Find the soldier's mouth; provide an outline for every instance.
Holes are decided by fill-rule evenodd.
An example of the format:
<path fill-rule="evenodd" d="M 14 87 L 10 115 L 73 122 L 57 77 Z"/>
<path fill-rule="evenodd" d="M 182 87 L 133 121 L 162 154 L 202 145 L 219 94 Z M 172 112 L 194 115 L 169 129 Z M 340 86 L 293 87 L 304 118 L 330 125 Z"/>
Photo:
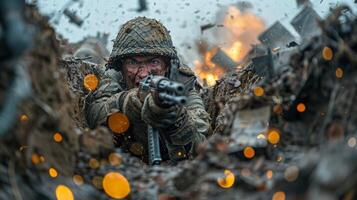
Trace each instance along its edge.
<path fill-rule="evenodd" d="M 135 82 L 135 87 L 139 87 L 140 83 L 141 82 Z"/>

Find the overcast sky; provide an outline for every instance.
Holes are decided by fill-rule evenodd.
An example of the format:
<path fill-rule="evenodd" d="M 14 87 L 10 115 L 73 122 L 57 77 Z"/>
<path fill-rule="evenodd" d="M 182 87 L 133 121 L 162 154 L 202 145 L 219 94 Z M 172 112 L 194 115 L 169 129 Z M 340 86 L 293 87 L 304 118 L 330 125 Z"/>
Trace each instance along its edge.
<path fill-rule="evenodd" d="M 148 11 L 139 13 L 134 10 L 138 7 L 138 0 L 77 0 L 77 2 L 72 4 L 69 8 L 77 12 L 77 15 L 84 19 L 84 23 L 81 27 L 71 24 L 65 16 L 55 15 L 50 22 L 55 22 L 55 19 L 59 19 L 59 23 L 54 25 L 56 30 L 71 41 L 75 42 L 87 35 L 95 35 L 98 31 L 110 33 L 110 39 L 115 38 L 121 24 L 137 16 L 144 16 L 159 19 L 170 31 L 175 45 L 181 54 L 187 54 L 182 51 L 190 51 L 183 47 L 183 43 L 193 44 L 194 40 L 202 36 L 200 30 L 201 25 L 213 22 L 217 12 L 221 7 L 239 2 L 235 0 L 147 0 L 148 4 Z M 296 4 L 296 0 L 246 0 L 255 6 L 250 10 L 262 18 L 268 26 L 278 20 L 282 22 L 287 28 L 291 29 L 289 22 L 299 11 Z M 357 7 L 353 2 L 355 0 L 312 0 L 313 6 L 320 16 L 325 16 L 328 12 L 329 8 L 344 3 Z M 72 0 L 38 0 L 38 2 L 41 12 L 48 15 L 61 12 L 64 5 Z M 110 42 L 107 49 L 111 50 L 112 43 Z"/>

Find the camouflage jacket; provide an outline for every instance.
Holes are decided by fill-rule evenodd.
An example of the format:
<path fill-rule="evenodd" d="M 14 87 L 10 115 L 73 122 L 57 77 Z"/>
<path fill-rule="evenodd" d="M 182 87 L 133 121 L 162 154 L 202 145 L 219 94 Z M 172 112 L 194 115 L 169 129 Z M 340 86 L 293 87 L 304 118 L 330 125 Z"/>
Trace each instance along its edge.
<path fill-rule="evenodd" d="M 184 113 L 188 119 L 184 125 L 175 132 L 168 133 L 164 130 L 159 130 L 160 138 L 161 155 L 163 160 L 170 160 L 174 162 L 185 159 L 193 158 L 197 145 L 203 142 L 211 130 L 210 123 L 210 118 L 204 107 L 203 102 L 198 93 L 198 87 L 193 86 L 188 94 L 188 100 L 184 107 L 185 111 Z M 106 125 L 107 117 L 115 112 L 123 112 L 123 102 L 127 92 L 121 88 L 122 78 L 121 73 L 112 69 L 106 71 L 104 77 L 102 77 L 98 89 L 91 94 L 86 99 L 85 114 L 87 122 L 90 128 L 94 128 L 99 125 Z M 132 124 L 126 133 L 120 134 L 115 134 L 114 138 L 116 145 L 133 154 L 139 157 L 147 163 L 148 158 L 147 145 L 148 147 L 147 136 L 147 124 L 143 123 Z M 184 84 L 196 78 L 191 69 L 184 66 L 178 68 L 179 75 L 176 81 L 180 82 Z"/>

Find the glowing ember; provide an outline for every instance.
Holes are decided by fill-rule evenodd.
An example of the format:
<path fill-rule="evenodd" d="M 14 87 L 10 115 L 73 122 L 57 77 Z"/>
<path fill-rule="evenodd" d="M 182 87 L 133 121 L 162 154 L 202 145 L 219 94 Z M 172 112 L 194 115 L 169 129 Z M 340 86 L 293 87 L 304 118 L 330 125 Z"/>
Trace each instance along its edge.
<path fill-rule="evenodd" d="M 255 154 L 255 150 L 251 147 L 245 147 L 243 151 L 243 153 L 245 157 L 250 159 L 253 158 Z"/>
<path fill-rule="evenodd" d="M 110 173 L 106 174 L 103 180 L 103 188 L 107 195 L 108 195 L 113 198 L 117 199 L 121 199 L 126 197 L 130 192 L 131 191 L 129 183 L 125 177 L 119 173 L 115 172 L 108 172 Z"/>
<path fill-rule="evenodd" d="M 280 191 L 276 192 L 275 192 L 272 198 L 272 200 L 285 200 L 286 198 L 286 196 L 284 192 Z"/>
<path fill-rule="evenodd" d="M 299 103 L 296 108 L 298 112 L 305 112 L 306 108 L 306 107 L 304 103 Z"/>
<path fill-rule="evenodd" d="M 258 86 L 259 87 L 255 87 L 254 90 L 254 95 L 260 97 L 258 96 L 263 96 L 264 94 L 264 89 L 263 88 Z"/>
<path fill-rule="evenodd" d="M 119 133 L 117 134 L 124 133 L 129 127 L 129 120 L 126 115 L 125 115 L 122 113 L 115 113 L 111 115 L 110 115 L 108 119 L 108 125 L 111 130 L 115 133 Z"/>
<path fill-rule="evenodd" d="M 83 84 L 86 89 L 90 91 L 94 91 L 97 87 L 99 82 L 98 78 L 93 74 L 89 74 L 84 77 Z"/>
<path fill-rule="evenodd" d="M 71 190 L 67 186 L 63 185 L 58 185 L 55 191 L 57 200 L 74 200 L 74 196 Z"/>
<path fill-rule="evenodd" d="M 273 144 L 277 144 L 278 143 L 280 139 L 280 135 L 278 131 L 273 129 L 269 131 L 268 134 L 268 139 L 269 143 Z"/>
<path fill-rule="evenodd" d="M 38 154 L 34 153 L 33 155 L 32 153 L 31 159 L 33 164 L 35 164 L 35 165 L 40 163 L 41 161 L 40 160 L 40 156 Z"/>
<path fill-rule="evenodd" d="M 61 142 L 62 140 L 62 135 L 61 134 L 57 132 L 57 133 L 54 134 L 53 139 L 57 142 Z"/>
<path fill-rule="evenodd" d="M 183 157 L 183 153 L 179 151 L 178 153 L 177 151 L 177 156 L 181 157 L 182 155 Z"/>
<path fill-rule="evenodd" d="M 73 182 L 77 185 L 79 186 L 83 184 L 83 178 L 79 175 L 74 175 L 73 178 Z"/>
<path fill-rule="evenodd" d="M 324 47 L 322 53 L 323 58 L 328 61 L 332 60 L 333 56 L 333 52 L 331 48 L 329 47 Z"/>
<path fill-rule="evenodd" d="M 342 78 L 343 76 L 343 69 L 339 67 L 338 67 L 335 72 L 336 77 L 338 78 Z"/>
<path fill-rule="evenodd" d="M 58 176 L 58 171 L 57 173 L 56 169 L 52 168 L 50 168 L 48 172 L 51 177 L 54 178 Z"/>
<path fill-rule="evenodd" d="M 24 114 L 20 116 L 20 121 L 23 122 L 27 122 L 29 119 L 30 118 L 26 115 Z"/>
<path fill-rule="evenodd" d="M 217 178 L 217 182 L 220 187 L 224 188 L 228 188 L 232 187 L 235 181 L 235 177 L 233 173 L 229 170 L 224 170 L 224 175 L 226 175 L 222 178 Z"/>

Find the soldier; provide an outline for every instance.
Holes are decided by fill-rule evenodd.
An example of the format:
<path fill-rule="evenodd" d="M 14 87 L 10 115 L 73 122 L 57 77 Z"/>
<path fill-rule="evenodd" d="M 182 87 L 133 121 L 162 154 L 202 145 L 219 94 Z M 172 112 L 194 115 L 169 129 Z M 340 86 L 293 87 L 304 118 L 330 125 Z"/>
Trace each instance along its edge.
<path fill-rule="evenodd" d="M 148 151 L 147 126 L 149 125 L 158 130 L 160 137 L 160 149 L 163 160 L 169 160 L 174 163 L 178 161 L 191 158 L 194 156 L 197 145 L 203 142 L 211 130 L 209 122 L 209 116 L 205 109 L 201 98 L 198 93 L 199 88 L 194 73 L 190 68 L 178 64 L 178 56 L 168 31 L 161 23 L 156 20 L 143 17 L 138 17 L 127 22 L 122 26 L 114 42 L 114 46 L 107 64 L 107 70 L 97 90 L 87 97 L 86 102 L 86 116 L 87 122 L 90 128 L 94 128 L 98 125 L 107 125 L 108 116 L 114 113 L 119 112 L 124 113 L 128 118 L 130 122 L 130 128 L 123 134 L 115 134 L 115 141 L 117 145 L 139 157 L 146 162 L 148 161 Z M 175 81 L 182 83 L 188 90 L 187 103 L 183 106 L 164 106 L 157 103 L 154 99 L 152 93 L 142 96 L 139 87 L 140 82 L 150 74 L 160 75 L 168 77 L 175 65 L 178 66 Z"/>

